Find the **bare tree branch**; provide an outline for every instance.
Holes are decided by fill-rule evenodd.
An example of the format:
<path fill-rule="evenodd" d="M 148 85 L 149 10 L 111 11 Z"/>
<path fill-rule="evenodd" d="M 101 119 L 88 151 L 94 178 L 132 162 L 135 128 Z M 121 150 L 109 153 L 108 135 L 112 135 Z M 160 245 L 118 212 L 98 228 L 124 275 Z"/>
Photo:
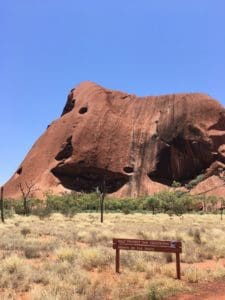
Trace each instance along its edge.
<path fill-rule="evenodd" d="M 24 214 L 27 215 L 28 215 L 28 206 L 27 202 L 28 198 L 33 192 L 39 190 L 37 189 L 39 188 L 35 187 L 36 184 L 32 182 L 29 182 L 29 184 L 26 180 L 24 183 L 24 185 L 20 182 L 18 185 L 19 188 L 21 192 L 23 198 Z"/>

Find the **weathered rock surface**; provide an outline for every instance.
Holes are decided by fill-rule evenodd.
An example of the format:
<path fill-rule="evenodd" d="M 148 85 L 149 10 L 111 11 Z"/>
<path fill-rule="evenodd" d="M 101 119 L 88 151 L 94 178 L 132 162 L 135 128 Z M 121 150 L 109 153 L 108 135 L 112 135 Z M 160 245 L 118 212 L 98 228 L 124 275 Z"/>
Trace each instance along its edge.
<path fill-rule="evenodd" d="M 10 180 L 5 185 L 5 193 L 6 197 L 18 198 L 22 195 L 17 185 L 35 183 L 39 190 L 34 193 L 40 197 L 44 192 L 51 191 L 57 194 L 67 191 L 80 191 L 91 192 L 98 187 L 104 187 L 106 191 L 119 197 L 152 194 L 163 189 L 171 184 L 173 180 L 184 182 L 195 178 L 198 174 L 203 173 L 214 163 L 209 172 L 214 177 L 215 161 L 220 168 L 225 162 L 225 109 L 215 100 L 205 94 L 176 94 L 160 96 L 141 97 L 107 89 L 90 82 L 84 82 L 70 92 L 61 117 L 52 123 L 34 145 Z M 225 187 L 220 187 L 220 193 L 225 194 Z M 211 182 L 208 176 L 207 182 Z"/>

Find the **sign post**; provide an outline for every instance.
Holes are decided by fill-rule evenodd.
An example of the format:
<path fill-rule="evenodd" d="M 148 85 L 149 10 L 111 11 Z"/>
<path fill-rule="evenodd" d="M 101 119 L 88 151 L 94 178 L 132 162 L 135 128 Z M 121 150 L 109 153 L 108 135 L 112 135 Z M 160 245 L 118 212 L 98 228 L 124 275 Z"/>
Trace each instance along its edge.
<path fill-rule="evenodd" d="M 118 247 L 116 250 L 116 272 L 119 273 L 120 271 L 119 272 L 120 266 L 120 250 Z"/>
<path fill-rule="evenodd" d="M 113 247 L 116 251 L 116 261 L 115 259 L 116 267 L 116 272 L 119 273 L 120 265 L 120 250 L 126 250 L 147 251 L 154 251 L 158 252 L 175 253 L 176 255 L 176 267 L 177 279 L 181 279 L 180 262 L 180 253 L 182 253 L 182 243 L 178 241 L 171 241 L 149 240 L 127 239 L 118 239 L 114 238 L 113 241 Z"/>
<path fill-rule="evenodd" d="M 176 265 L 177 279 L 181 279 L 180 264 L 180 253 L 178 252 L 176 252 Z"/>
<path fill-rule="evenodd" d="M 2 185 L 0 193 L 0 203 L 1 217 L 2 222 L 4 223 L 4 210 L 3 195 L 4 189 Z"/>

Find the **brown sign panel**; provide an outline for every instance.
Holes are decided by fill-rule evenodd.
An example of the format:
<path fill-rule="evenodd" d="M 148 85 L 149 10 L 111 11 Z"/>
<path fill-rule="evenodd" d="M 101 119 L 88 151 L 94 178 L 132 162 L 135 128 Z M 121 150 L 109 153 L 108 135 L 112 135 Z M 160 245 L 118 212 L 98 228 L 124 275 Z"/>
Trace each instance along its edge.
<path fill-rule="evenodd" d="M 181 249 L 180 248 L 164 247 L 151 246 L 141 245 L 113 245 L 114 250 L 115 249 L 126 250 L 132 250 L 147 251 L 164 252 L 174 253 L 178 252 L 181 253 Z"/>
<path fill-rule="evenodd" d="M 181 248 L 181 242 L 174 241 L 170 241 L 152 240 L 147 240 L 129 239 L 113 239 L 113 245 L 115 245 L 114 248 L 119 247 L 122 249 L 121 246 L 134 246 L 136 245 L 140 247 L 141 246 L 157 247 L 166 248 Z M 150 251 L 152 250 L 147 250 Z M 154 251 L 153 249 L 152 251 Z"/>
<path fill-rule="evenodd" d="M 158 252 L 175 253 L 176 255 L 176 262 L 177 278 L 179 279 L 181 278 L 180 267 L 180 254 L 182 251 L 182 243 L 178 241 L 171 241 L 149 240 L 127 239 L 115 239 L 114 237 L 113 242 L 113 247 L 116 251 L 116 272 L 119 273 L 120 261 L 120 250 L 127 250 L 148 251 L 154 251 Z"/>

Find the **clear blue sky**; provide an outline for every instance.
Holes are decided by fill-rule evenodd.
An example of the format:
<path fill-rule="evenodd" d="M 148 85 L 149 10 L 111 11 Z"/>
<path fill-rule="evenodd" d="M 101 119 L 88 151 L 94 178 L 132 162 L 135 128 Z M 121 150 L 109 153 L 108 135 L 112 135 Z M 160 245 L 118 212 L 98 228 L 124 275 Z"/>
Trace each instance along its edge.
<path fill-rule="evenodd" d="M 0 5 L 0 87 L 1 118 L 0 134 L 1 138 L 0 155 L 0 184 L 4 183 L 11 176 L 35 141 L 44 131 L 47 125 L 61 114 L 69 90 L 83 80 L 90 80 L 110 88 L 122 90 L 141 95 L 153 95 L 180 92 L 205 92 L 217 99 L 225 105 L 225 0 L 217 0 L 74 0 L 1 0 Z"/>

